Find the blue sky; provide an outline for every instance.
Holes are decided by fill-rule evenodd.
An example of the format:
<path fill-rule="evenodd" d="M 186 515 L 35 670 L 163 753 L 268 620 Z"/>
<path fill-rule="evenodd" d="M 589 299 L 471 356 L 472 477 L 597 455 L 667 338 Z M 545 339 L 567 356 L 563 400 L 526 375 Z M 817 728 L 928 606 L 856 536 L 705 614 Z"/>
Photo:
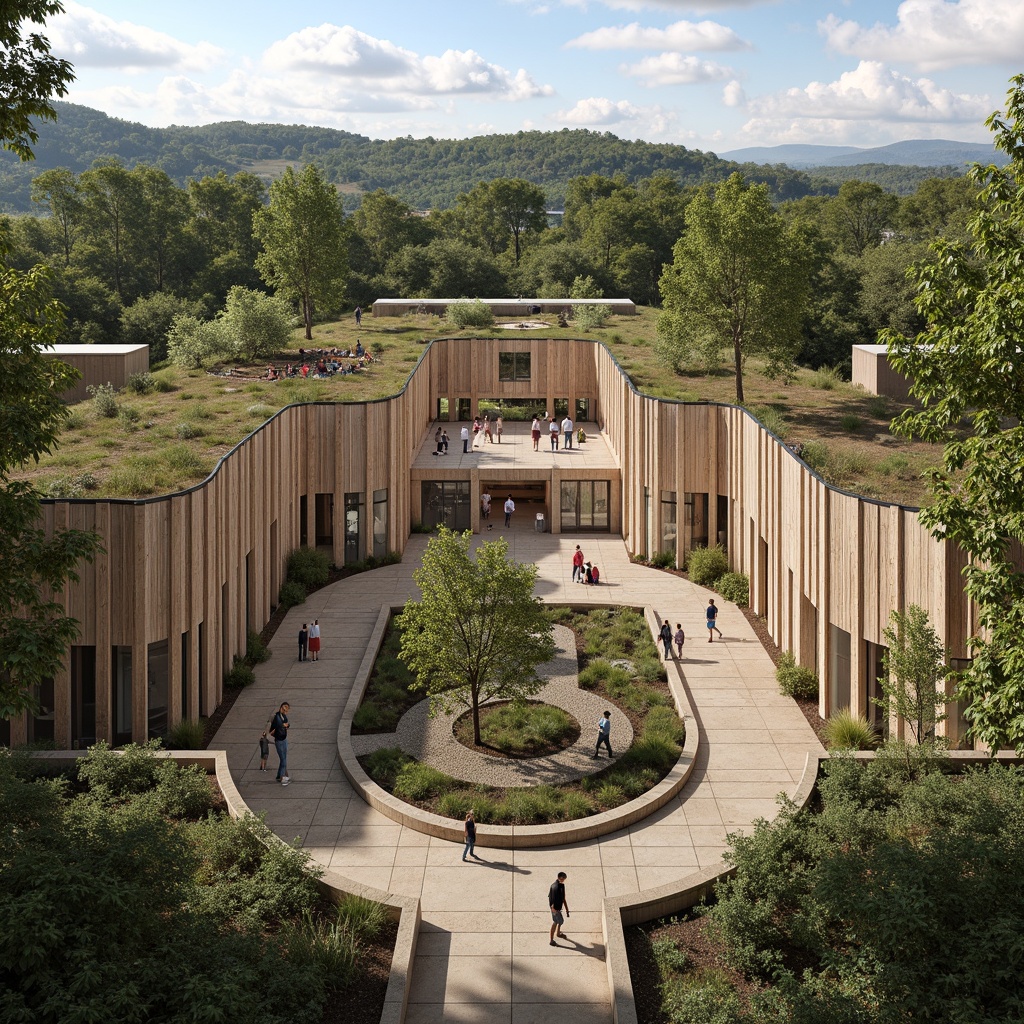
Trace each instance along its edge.
<path fill-rule="evenodd" d="M 745 146 L 796 143 L 872 146 L 908 138 L 988 139 L 983 120 L 1004 102 L 1009 77 L 1024 69 L 1024 0 L 725 0 L 473 0 L 322 2 L 96 0 L 92 5 L 65 0 L 65 12 L 46 26 L 55 51 L 75 63 L 78 78 L 68 98 L 152 126 L 233 120 L 314 124 L 340 128 L 378 138 L 468 135 L 577 127 L 721 152 Z"/>

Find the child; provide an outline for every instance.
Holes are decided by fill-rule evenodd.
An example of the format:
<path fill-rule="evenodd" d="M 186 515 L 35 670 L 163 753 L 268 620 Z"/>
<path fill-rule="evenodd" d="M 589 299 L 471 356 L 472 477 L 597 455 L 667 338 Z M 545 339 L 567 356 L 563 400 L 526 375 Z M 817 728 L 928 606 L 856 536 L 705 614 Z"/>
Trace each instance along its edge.
<path fill-rule="evenodd" d="M 269 741 L 266 730 L 264 730 L 259 740 L 261 760 L 259 770 L 263 772 L 267 771 L 267 761 L 269 754 Z"/>
<path fill-rule="evenodd" d="M 600 573 L 599 569 L 596 565 L 592 565 L 591 570 L 592 583 L 595 585 L 599 584 L 600 580 Z"/>
<path fill-rule="evenodd" d="M 674 639 L 677 649 L 677 657 L 681 659 L 682 652 L 682 648 L 685 642 L 685 635 L 680 623 L 677 623 Z"/>

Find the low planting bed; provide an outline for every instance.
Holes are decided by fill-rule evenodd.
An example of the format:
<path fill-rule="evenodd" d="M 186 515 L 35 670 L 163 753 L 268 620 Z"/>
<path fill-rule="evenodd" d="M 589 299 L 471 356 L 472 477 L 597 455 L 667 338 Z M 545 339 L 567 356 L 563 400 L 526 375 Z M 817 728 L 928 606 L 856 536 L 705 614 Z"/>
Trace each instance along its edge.
<path fill-rule="evenodd" d="M 577 819 L 615 808 L 645 793 L 660 782 L 679 759 L 684 738 L 684 725 L 675 711 L 662 666 L 642 613 L 630 608 L 578 611 L 556 607 L 547 612 L 553 623 L 569 627 L 575 635 L 580 686 L 591 691 L 632 723 L 634 742 L 602 770 L 563 784 L 508 788 L 467 783 L 417 760 L 396 746 L 384 746 L 358 759 L 367 774 L 387 791 L 421 809 L 459 820 L 472 808 L 479 823 L 528 825 Z M 399 718 L 419 697 L 408 688 L 414 681 L 397 656 L 401 639 L 391 623 L 363 702 L 355 715 L 353 734 L 392 731 Z M 521 706 L 507 705 L 510 715 L 522 714 Z M 480 752 L 494 754 L 495 750 L 479 747 Z"/>
<path fill-rule="evenodd" d="M 951 761 L 926 750 L 892 745 L 869 762 L 839 755 L 824 763 L 816 800 L 806 811 L 786 802 L 774 822 L 758 822 L 752 835 L 731 837 L 726 861 L 736 866 L 736 876 L 719 884 L 709 906 L 624 931 L 639 1024 L 876 1024 L 915 1020 L 1019 1022 L 1024 953 L 1017 938 L 1024 927 L 1024 768 L 992 764 L 953 775 Z"/>
<path fill-rule="evenodd" d="M 466 747 L 492 756 L 505 757 L 536 757 L 549 755 L 568 748 L 580 738 L 580 727 L 576 719 L 562 709 L 536 701 L 508 702 L 491 705 L 481 711 L 481 745 L 475 744 L 471 711 L 467 711 L 456 721 L 454 729 L 456 739 Z"/>
<path fill-rule="evenodd" d="M 0 751 L 0 907 L 5 922 L 0 947 L 0 1019 L 31 1021 L 141 1020 L 249 1022 L 378 1022 L 382 1014 L 396 932 L 383 905 L 352 896 L 333 906 L 320 892 L 317 869 L 302 851 L 277 842 L 256 817 L 233 820 L 223 810 L 220 794 L 202 769 L 155 757 L 153 747 L 130 746 L 116 753 L 99 744 L 68 773 L 52 776 L 29 758 Z"/>

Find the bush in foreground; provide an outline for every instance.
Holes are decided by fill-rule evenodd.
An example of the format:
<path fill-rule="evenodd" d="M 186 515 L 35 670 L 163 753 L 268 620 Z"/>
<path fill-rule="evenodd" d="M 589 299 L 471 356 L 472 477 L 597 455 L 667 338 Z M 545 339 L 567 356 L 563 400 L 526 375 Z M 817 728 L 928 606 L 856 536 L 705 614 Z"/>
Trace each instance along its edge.
<path fill-rule="evenodd" d="M 310 547 L 301 547 L 292 551 L 288 556 L 286 578 L 302 585 L 308 590 L 325 585 L 329 578 L 331 561 L 325 553 Z"/>
<path fill-rule="evenodd" d="M 819 688 L 818 676 L 810 669 L 798 665 L 793 654 L 789 652 L 782 652 L 776 670 L 776 679 L 779 685 L 780 692 L 784 695 L 800 699 L 812 699 L 818 696 Z"/>
<path fill-rule="evenodd" d="M 691 581 L 701 586 L 713 587 L 721 577 L 729 571 L 728 556 L 719 544 L 709 548 L 697 548 L 690 551 L 687 560 L 687 569 Z"/>
<path fill-rule="evenodd" d="M 716 588 L 724 598 L 740 607 L 746 607 L 749 603 L 749 577 L 743 573 L 727 572 L 717 581 Z"/>

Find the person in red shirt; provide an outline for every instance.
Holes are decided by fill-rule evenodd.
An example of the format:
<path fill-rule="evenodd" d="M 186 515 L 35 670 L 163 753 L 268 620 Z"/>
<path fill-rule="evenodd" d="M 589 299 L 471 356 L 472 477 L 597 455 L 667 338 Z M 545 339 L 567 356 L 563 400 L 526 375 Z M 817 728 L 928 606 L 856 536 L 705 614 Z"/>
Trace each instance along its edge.
<path fill-rule="evenodd" d="M 576 582 L 581 573 L 584 562 L 584 556 L 579 545 L 576 546 L 572 561 L 573 566 L 572 581 Z"/>

